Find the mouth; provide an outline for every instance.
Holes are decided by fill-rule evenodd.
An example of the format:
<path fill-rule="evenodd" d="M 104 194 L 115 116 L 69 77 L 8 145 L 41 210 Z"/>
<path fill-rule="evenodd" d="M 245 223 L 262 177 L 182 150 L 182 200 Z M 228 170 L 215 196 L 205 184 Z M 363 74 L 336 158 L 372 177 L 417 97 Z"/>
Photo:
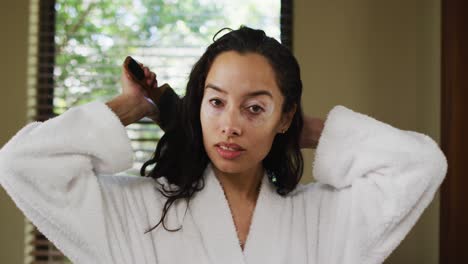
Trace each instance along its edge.
<path fill-rule="evenodd" d="M 216 144 L 215 147 L 218 153 L 222 158 L 231 160 L 237 158 L 242 155 L 244 151 L 246 150 L 241 147 L 235 144 L 227 144 L 219 143 L 221 144 Z"/>

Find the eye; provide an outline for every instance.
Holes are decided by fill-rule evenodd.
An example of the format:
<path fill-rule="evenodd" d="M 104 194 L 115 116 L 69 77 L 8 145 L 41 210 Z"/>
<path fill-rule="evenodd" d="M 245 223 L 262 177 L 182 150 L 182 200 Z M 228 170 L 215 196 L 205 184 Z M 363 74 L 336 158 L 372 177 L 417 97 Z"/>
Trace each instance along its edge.
<path fill-rule="evenodd" d="M 251 113 L 256 115 L 261 113 L 263 112 L 263 108 L 257 105 L 253 105 L 249 107 L 248 108 L 252 111 L 250 111 Z"/>
<path fill-rule="evenodd" d="M 209 100 L 209 101 L 212 106 L 217 107 L 221 106 L 222 102 L 221 100 L 217 99 L 213 99 Z"/>

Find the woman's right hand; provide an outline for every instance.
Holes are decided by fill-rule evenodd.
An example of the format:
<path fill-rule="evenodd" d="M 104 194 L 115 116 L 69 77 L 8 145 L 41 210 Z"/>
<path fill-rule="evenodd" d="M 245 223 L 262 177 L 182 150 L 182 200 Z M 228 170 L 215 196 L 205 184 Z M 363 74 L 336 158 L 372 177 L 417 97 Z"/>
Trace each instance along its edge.
<path fill-rule="evenodd" d="M 122 90 L 122 95 L 128 96 L 139 103 L 141 107 L 142 111 L 144 111 L 144 116 L 148 117 L 157 122 L 159 117 L 159 111 L 156 105 L 150 97 L 149 92 L 146 88 L 135 82 L 132 79 L 124 66 L 122 68 L 121 80 Z M 143 70 L 145 75 L 145 80 L 149 89 L 158 89 L 158 84 L 155 73 L 149 70 L 149 68 L 145 66 L 141 63 L 139 63 Z"/>

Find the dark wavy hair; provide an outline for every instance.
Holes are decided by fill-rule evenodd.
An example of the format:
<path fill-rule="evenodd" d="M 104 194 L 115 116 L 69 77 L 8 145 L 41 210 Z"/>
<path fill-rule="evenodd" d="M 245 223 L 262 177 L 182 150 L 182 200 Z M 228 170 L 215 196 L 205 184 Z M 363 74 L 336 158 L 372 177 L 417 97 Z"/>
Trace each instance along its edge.
<path fill-rule="evenodd" d="M 276 81 L 284 98 L 281 112 L 288 113 L 296 104 L 296 110 L 289 128 L 285 133 L 276 135 L 271 149 L 262 162 L 272 184 L 276 186 L 278 194 L 283 196 L 295 189 L 302 176 L 303 170 L 303 159 L 299 144 L 300 136 L 303 125 L 303 115 L 301 103 L 302 84 L 298 62 L 290 50 L 275 39 L 267 36 L 263 30 L 253 29 L 242 25 L 239 29 L 235 30 L 224 28 L 217 32 L 213 38 L 213 43 L 209 45 L 204 53 L 192 68 L 186 88 L 186 94 L 179 102 L 178 109 L 179 115 L 177 124 L 175 128 L 165 133 L 158 143 L 153 157 L 144 163 L 139 174 L 145 177 L 145 170 L 148 165 L 156 163 L 155 167 L 146 176 L 156 179 L 164 176 L 168 183 L 176 185 L 176 189 L 167 189 L 161 184 L 163 191 L 159 190 L 167 199 L 163 208 L 163 213 L 159 222 L 145 233 L 154 229 L 162 223 L 165 229 L 172 232 L 181 229 L 170 230 L 165 226 L 164 221 L 167 212 L 173 203 L 178 199 L 185 198 L 188 205 L 194 193 L 203 189 L 204 185 L 203 173 L 210 160 L 204 148 L 200 116 L 200 108 L 203 97 L 205 81 L 212 63 L 219 54 L 228 51 L 235 51 L 241 54 L 254 53 L 264 56 L 273 68 L 275 73 Z M 214 40 L 219 33 L 226 29 L 231 30 L 218 39 Z"/>

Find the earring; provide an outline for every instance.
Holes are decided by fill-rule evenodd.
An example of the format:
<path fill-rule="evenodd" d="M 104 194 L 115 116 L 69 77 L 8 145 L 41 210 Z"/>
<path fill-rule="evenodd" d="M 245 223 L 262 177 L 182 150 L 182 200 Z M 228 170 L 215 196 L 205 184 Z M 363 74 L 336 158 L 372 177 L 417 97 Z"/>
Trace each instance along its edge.
<path fill-rule="evenodd" d="M 271 171 L 267 171 L 269 172 L 267 173 L 270 181 L 272 184 L 276 185 L 278 180 L 275 173 Z"/>

